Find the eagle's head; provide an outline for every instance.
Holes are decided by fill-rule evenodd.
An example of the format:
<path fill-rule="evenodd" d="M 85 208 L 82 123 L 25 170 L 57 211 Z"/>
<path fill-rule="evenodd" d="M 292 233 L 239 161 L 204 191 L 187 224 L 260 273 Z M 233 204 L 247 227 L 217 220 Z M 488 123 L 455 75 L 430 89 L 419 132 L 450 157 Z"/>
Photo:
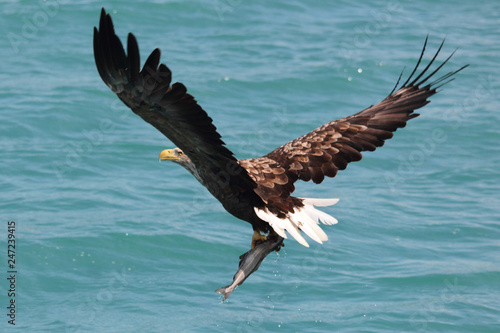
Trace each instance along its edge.
<path fill-rule="evenodd" d="M 172 149 L 167 149 L 162 151 L 159 156 L 159 161 L 169 160 L 184 167 L 186 169 L 192 174 L 201 182 L 201 180 L 195 164 L 191 160 L 180 148 L 176 148 Z"/>
<path fill-rule="evenodd" d="M 192 163 L 190 159 L 182 150 L 178 148 L 173 148 L 175 149 L 167 149 L 162 151 L 159 156 L 159 160 L 160 162 L 166 160 L 172 161 L 185 167 L 186 164 L 190 164 Z"/>

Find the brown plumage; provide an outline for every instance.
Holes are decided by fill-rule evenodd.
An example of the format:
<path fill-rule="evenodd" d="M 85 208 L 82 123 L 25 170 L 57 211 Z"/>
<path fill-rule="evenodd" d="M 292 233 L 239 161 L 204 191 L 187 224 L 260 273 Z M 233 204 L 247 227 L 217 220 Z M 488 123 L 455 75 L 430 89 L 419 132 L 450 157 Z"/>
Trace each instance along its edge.
<path fill-rule="evenodd" d="M 303 244 L 308 245 L 299 234 L 300 229 L 319 242 L 327 238 L 315 223 L 321 222 L 333 224 L 336 220 L 312 207 L 331 204 L 335 201 L 310 200 L 292 197 L 295 181 L 300 180 L 321 183 L 325 177 L 335 177 L 339 170 L 344 170 L 350 162 L 361 160 L 363 151 L 373 151 L 393 136 L 394 131 L 405 126 L 407 121 L 418 116 L 414 111 L 429 103 L 428 98 L 436 93 L 437 88 L 452 80 L 452 76 L 467 66 L 448 73 L 432 82 L 427 83 L 451 57 L 453 53 L 431 73 L 426 75 L 441 49 L 444 41 L 430 62 L 413 80 L 424 54 L 427 40 L 415 68 L 405 83 L 398 87 L 399 80 L 391 93 L 381 102 L 351 116 L 330 122 L 276 149 L 263 157 L 238 161 L 226 147 L 210 118 L 181 83 L 171 84 L 171 71 L 163 64 L 159 65 L 160 51 L 155 48 L 141 70 L 138 45 L 134 36 L 129 33 L 126 54 L 120 41 L 115 34 L 111 18 L 103 9 L 101 15 L 99 29 L 94 28 L 94 51 L 97 68 L 102 79 L 122 101 L 147 122 L 154 126 L 180 148 L 171 159 L 187 168 L 223 205 L 231 214 L 252 224 L 255 230 L 266 232 L 273 231 L 286 238 L 285 229 Z"/>

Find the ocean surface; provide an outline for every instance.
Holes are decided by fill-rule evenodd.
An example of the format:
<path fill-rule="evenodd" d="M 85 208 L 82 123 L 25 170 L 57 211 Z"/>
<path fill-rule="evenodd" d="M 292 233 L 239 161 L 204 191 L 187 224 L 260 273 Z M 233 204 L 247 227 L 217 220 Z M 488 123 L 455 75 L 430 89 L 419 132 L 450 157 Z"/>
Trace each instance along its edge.
<path fill-rule="evenodd" d="M 10 1 L 1 1 L 0 94 L 0 332 L 500 332 L 500 2 L 496 1 L 271 1 L 216 0 L 212 1 Z M 426 36 L 430 35 L 424 65 L 446 37 L 437 65 L 459 47 L 441 74 L 471 64 L 439 92 L 417 117 L 382 147 L 320 185 L 299 183 L 295 194 L 302 197 L 341 198 L 338 204 L 324 210 L 339 220 L 337 225 L 323 227 L 330 240 L 322 245 L 311 241 L 308 249 L 289 238 L 280 252 L 270 254 L 259 269 L 224 302 L 214 290 L 231 282 L 241 254 L 249 250 L 252 226 L 231 216 L 186 170 L 172 163 L 158 163 L 158 153 L 173 144 L 123 105 L 100 79 L 93 60 L 92 39 L 102 5 L 110 12 L 122 42 L 131 31 L 138 39 L 143 61 L 156 46 L 162 49 L 162 61 L 172 69 L 174 81 L 183 82 L 214 121 L 225 142 L 238 158 L 257 157 L 329 121 L 353 114 L 382 100 L 392 89 L 403 69 L 408 76 L 418 59 Z M 14 267 L 8 267 L 8 234 L 16 240 Z M 15 301 L 15 325 L 9 324 L 9 318 L 11 300 Z"/>

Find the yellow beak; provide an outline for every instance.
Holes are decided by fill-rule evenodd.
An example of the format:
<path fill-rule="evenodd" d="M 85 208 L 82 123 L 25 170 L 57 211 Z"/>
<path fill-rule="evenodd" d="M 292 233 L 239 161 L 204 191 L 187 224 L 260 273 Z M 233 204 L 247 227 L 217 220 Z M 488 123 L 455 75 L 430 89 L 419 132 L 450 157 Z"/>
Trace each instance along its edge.
<path fill-rule="evenodd" d="M 172 149 L 166 149 L 161 152 L 159 156 L 159 160 L 160 162 L 164 160 L 179 160 L 180 158 L 175 155 Z"/>

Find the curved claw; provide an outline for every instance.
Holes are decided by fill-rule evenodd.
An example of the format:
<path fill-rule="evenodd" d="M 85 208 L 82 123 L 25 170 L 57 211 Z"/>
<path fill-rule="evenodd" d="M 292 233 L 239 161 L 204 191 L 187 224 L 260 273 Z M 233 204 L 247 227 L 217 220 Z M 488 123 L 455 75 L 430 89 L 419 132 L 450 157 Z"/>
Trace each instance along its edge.
<path fill-rule="evenodd" d="M 267 240 L 267 238 L 265 235 L 259 234 L 261 233 L 257 230 L 254 230 L 254 233 L 252 237 L 251 245 L 251 249 L 254 249 L 257 244 L 261 242 L 263 242 Z"/>

